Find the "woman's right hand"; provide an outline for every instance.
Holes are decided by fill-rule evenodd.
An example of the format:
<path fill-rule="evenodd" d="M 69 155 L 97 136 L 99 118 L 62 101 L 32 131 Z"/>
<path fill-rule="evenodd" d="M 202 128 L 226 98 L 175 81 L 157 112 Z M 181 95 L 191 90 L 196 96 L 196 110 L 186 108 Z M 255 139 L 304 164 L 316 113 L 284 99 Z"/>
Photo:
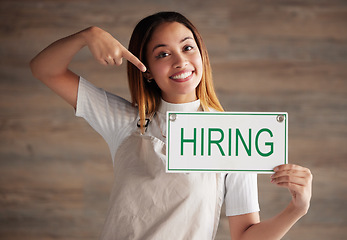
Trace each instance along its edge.
<path fill-rule="evenodd" d="M 104 65 L 116 65 L 118 66 L 122 64 L 122 59 L 125 58 L 136 66 L 140 71 L 145 72 L 146 68 L 144 64 L 135 56 L 130 52 L 109 33 L 97 27 L 89 27 L 81 32 L 85 39 L 88 47 L 96 60 L 100 63 Z"/>

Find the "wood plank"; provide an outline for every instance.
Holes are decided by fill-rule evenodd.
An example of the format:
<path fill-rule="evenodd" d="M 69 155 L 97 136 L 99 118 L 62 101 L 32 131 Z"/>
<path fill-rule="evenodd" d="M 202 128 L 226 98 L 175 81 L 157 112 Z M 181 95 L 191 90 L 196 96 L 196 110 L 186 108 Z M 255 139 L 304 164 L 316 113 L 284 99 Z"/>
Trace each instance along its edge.
<path fill-rule="evenodd" d="M 346 161 L 347 157 L 347 46 L 347 5 L 345 0 L 267 1 L 244 0 L 194 1 L 135 1 L 53 0 L 48 1 L 34 0 L 0 1 L 0 238 L 9 240 L 26 239 L 97 239 L 105 218 L 113 171 L 107 144 L 81 119 L 75 118 L 73 111 L 65 102 L 32 77 L 28 65 L 31 58 L 50 43 L 60 38 L 92 25 L 104 27 L 126 46 L 133 27 L 143 17 L 159 10 L 175 10 L 184 13 L 200 30 L 208 48 L 212 64 L 216 90 L 225 109 L 232 111 L 289 111 L 289 161 L 310 167 L 314 175 L 313 196 L 310 212 L 282 239 L 344 239 L 346 235 L 347 214 L 345 204 L 347 197 Z M 129 97 L 125 66 L 116 69 L 99 66 L 87 50 L 83 49 L 75 58 L 71 65 L 72 69 L 97 85 L 128 99 Z M 281 210 L 291 200 L 286 190 L 277 188 L 270 184 L 268 175 L 260 175 L 259 180 L 259 197 L 262 219 L 269 218 Z M 217 239 L 229 239 L 227 218 L 222 213 Z M 141 11 L 134 10 L 135 4 Z"/>

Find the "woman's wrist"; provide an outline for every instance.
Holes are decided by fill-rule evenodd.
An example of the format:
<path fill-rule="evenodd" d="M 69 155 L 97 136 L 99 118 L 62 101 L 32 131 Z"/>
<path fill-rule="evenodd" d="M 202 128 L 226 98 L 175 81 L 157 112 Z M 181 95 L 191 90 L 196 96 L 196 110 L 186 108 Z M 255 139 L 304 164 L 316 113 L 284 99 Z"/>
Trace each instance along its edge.
<path fill-rule="evenodd" d="M 91 26 L 83 30 L 78 33 L 80 35 L 82 42 L 84 46 L 89 45 L 99 38 L 104 34 L 106 33 L 105 31 L 98 27 L 94 26 Z"/>
<path fill-rule="evenodd" d="M 91 36 L 95 35 L 96 29 L 98 27 L 92 26 L 91 26 L 87 28 L 82 30 L 81 31 L 76 33 L 75 35 L 79 40 L 81 47 L 82 48 L 89 45 L 87 44 L 90 42 L 91 42 L 93 37 Z"/>
<path fill-rule="evenodd" d="M 293 201 L 291 201 L 288 206 L 287 209 L 293 216 L 298 216 L 296 217 L 300 218 L 307 214 L 309 208 L 309 204 L 308 206 L 301 206 L 299 207 L 294 204 Z"/>

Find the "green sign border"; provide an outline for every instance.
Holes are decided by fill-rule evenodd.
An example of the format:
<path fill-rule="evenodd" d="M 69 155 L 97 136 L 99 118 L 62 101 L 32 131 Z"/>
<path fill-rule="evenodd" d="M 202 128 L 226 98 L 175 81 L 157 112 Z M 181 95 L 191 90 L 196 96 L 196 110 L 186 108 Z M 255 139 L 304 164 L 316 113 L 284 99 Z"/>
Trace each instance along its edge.
<path fill-rule="evenodd" d="M 242 113 L 220 112 L 190 112 L 192 113 L 184 112 L 169 112 L 167 115 L 167 134 L 168 132 L 167 139 L 168 143 L 167 144 L 167 156 L 166 154 L 167 160 L 167 171 L 185 172 L 189 171 L 190 172 L 196 171 L 197 172 L 273 172 L 273 170 L 272 169 L 268 170 L 242 170 L 210 169 L 170 169 L 169 166 L 169 152 L 170 142 L 169 144 L 170 139 L 169 135 L 170 131 L 170 116 L 171 114 L 180 115 L 248 115 L 252 116 L 257 115 L 257 116 L 261 115 L 272 116 L 284 115 L 285 117 L 284 121 L 285 127 L 285 145 L 284 160 L 284 164 L 287 164 L 287 125 L 288 113 L 284 112 L 278 113 Z"/>

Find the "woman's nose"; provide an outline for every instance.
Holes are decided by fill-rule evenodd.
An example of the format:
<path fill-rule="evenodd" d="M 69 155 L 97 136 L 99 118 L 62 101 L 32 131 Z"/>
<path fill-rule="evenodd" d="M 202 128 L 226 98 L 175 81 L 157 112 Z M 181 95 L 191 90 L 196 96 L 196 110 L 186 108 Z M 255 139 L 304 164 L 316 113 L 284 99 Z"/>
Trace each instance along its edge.
<path fill-rule="evenodd" d="M 183 54 L 179 53 L 177 54 L 175 54 L 174 62 L 173 67 L 176 68 L 182 68 L 186 66 L 187 64 L 187 60 Z"/>

